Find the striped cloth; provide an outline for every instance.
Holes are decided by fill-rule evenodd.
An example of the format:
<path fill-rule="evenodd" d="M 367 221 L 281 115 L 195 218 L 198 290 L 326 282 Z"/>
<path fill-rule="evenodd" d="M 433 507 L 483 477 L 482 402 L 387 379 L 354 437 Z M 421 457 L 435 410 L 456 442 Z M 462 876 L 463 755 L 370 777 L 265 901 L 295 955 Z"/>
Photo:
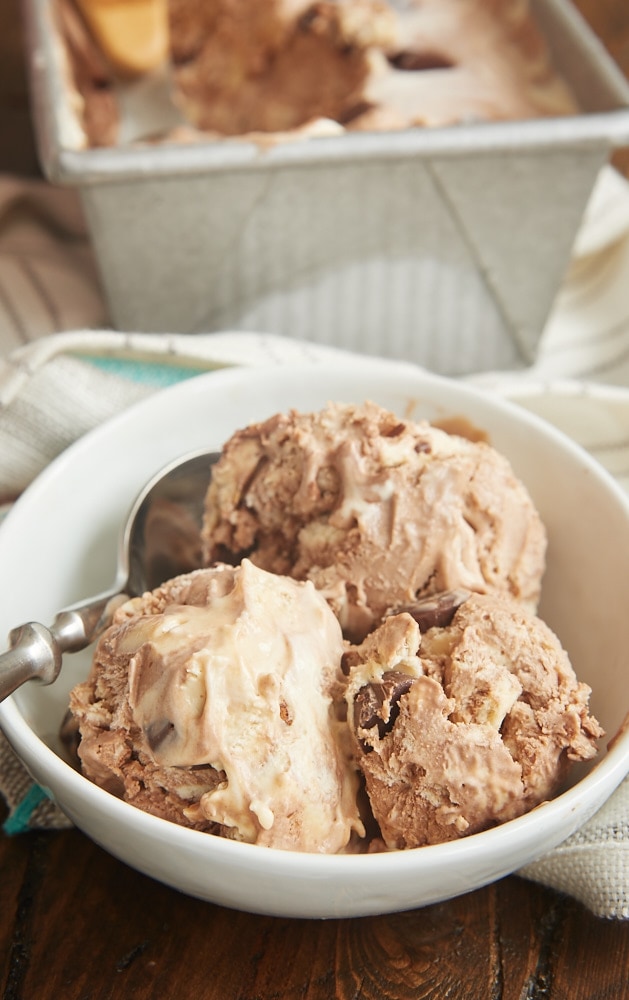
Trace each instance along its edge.
<path fill-rule="evenodd" d="M 190 336 L 122 333 L 106 329 L 107 317 L 89 244 L 74 194 L 42 184 L 0 177 L 0 501 L 6 508 L 35 476 L 75 438 L 162 386 L 201 371 L 237 364 L 285 363 L 331 356 L 352 363 L 349 353 L 271 334 L 227 333 Z M 610 169 L 605 169 L 593 194 L 566 278 L 546 327 L 536 363 L 525 372 L 484 372 L 471 380 L 534 410 L 582 443 L 629 491 L 629 186 Z M 574 895 L 599 916 L 629 920 L 629 777 L 596 816 L 561 846 L 519 874 Z M 69 823 L 28 776 L 0 734 L 0 788 L 10 809 L 4 832 L 11 834 L 34 828 L 53 829 Z"/>

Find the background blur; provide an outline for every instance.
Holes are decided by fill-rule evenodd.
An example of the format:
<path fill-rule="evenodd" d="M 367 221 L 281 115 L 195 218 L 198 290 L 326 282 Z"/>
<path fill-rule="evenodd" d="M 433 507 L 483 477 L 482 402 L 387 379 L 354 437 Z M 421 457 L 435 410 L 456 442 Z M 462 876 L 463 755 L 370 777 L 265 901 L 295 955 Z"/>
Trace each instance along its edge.
<path fill-rule="evenodd" d="M 27 83 L 23 55 L 23 45 L 20 18 L 20 0 L 0 0 L 0 172 L 11 172 L 29 175 L 39 173 L 30 122 Z M 599 36 L 621 68 L 629 77 L 629 0 L 573 0 L 576 6 Z M 629 150 L 617 154 L 615 164 L 629 177 Z"/>

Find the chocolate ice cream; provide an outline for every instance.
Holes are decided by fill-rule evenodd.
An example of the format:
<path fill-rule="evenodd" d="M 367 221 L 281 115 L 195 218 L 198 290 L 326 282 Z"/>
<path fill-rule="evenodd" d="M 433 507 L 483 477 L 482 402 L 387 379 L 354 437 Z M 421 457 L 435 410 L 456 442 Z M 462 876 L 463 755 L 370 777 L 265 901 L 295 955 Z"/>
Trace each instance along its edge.
<path fill-rule="evenodd" d="M 524 485 L 516 478 L 507 460 L 488 444 L 447 433 L 427 423 L 404 420 L 371 402 L 360 406 L 331 404 L 319 413 L 282 413 L 236 432 L 225 445 L 208 490 L 203 536 L 206 562 L 220 560 L 238 562 L 244 556 L 267 571 L 311 580 L 329 602 L 349 639 L 359 642 L 386 612 L 413 601 L 420 596 L 461 587 L 480 592 L 506 593 L 534 610 L 538 600 L 545 561 L 546 534 Z"/>
<path fill-rule="evenodd" d="M 520 816 L 559 792 L 574 763 L 593 759 L 602 730 L 589 710 L 590 687 L 578 681 L 560 641 L 536 613 L 545 559 L 546 533 L 530 497 L 505 458 L 483 439 L 472 440 L 421 421 L 413 423 L 369 402 L 360 405 L 331 403 L 320 412 L 279 414 L 235 432 L 222 449 L 207 493 L 202 542 L 207 567 L 180 576 L 122 605 L 97 646 L 90 677 L 71 692 L 70 712 L 79 735 L 78 756 L 85 776 L 143 810 L 195 829 L 259 845 L 321 853 L 407 849 L 458 839 Z"/>
<path fill-rule="evenodd" d="M 90 677 L 72 690 L 70 708 L 80 732 L 78 752 L 83 773 L 101 786 L 148 812 L 193 828 L 252 843 L 290 850 L 334 853 L 346 849 L 353 833 L 364 833 L 356 802 L 358 781 L 354 768 L 348 765 L 350 750 L 347 727 L 336 717 L 333 700 L 342 676 L 340 669 L 343 646 L 339 624 L 313 585 L 270 575 L 245 559 L 240 567 L 217 566 L 175 578 L 157 590 L 123 604 L 97 647 Z"/>
<path fill-rule="evenodd" d="M 517 817 L 556 794 L 574 761 L 589 761 L 597 752 L 596 741 L 603 732 L 588 711 L 589 687 L 578 682 L 566 653 L 548 625 L 506 596 L 457 593 L 450 595 L 449 624 L 431 625 L 432 612 L 402 613 L 388 618 L 344 658 L 349 671 L 347 694 L 349 727 L 354 735 L 356 760 L 364 776 L 371 806 L 387 849 L 399 849 L 439 843 L 472 834 Z M 441 616 L 449 602 L 442 598 Z"/>

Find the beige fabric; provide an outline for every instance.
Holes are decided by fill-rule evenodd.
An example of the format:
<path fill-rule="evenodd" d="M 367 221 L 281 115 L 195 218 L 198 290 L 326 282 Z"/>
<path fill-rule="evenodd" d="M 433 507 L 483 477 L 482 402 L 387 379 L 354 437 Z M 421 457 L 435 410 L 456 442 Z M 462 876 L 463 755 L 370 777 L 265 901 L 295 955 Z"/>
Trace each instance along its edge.
<path fill-rule="evenodd" d="M 533 880 L 572 895 L 583 903 L 598 916 L 610 918 L 629 919 L 629 777 L 592 819 L 560 846 L 541 859 L 523 869 L 520 874 Z"/>
<path fill-rule="evenodd" d="M 20 765 L 6 739 L 0 730 L 0 791 L 13 817 L 24 804 L 28 807 L 27 829 L 60 829 L 69 828 L 72 824 L 49 798 L 39 794 L 32 795 L 33 791 L 38 792 L 26 770 Z M 20 830 L 24 828 L 20 822 Z M 32 802 L 28 802 L 31 795 Z"/>

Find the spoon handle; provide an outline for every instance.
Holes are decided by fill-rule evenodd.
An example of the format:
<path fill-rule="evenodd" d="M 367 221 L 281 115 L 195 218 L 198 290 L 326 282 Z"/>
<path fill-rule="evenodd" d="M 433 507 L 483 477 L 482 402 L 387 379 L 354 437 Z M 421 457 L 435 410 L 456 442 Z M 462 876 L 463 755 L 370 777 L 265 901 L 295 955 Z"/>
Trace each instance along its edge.
<path fill-rule="evenodd" d="M 102 594 L 86 603 L 77 605 L 60 612 L 50 628 L 36 622 L 32 622 L 16 627 L 10 634 L 11 648 L 0 656 L 0 702 L 5 699 L 27 680 L 35 679 L 44 684 L 49 684 L 56 680 L 60 670 L 63 653 L 80 651 L 95 640 L 109 625 L 116 607 L 128 596 L 116 590 Z"/>

